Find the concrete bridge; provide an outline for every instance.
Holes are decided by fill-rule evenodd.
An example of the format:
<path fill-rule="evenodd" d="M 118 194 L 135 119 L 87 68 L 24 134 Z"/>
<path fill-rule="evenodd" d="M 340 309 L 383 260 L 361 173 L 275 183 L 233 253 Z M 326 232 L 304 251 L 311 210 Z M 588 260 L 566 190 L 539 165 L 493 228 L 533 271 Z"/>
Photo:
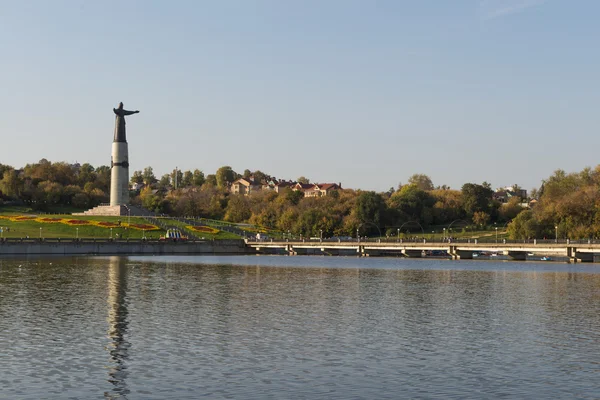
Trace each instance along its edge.
<path fill-rule="evenodd" d="M 375 256 L 392 256 L 421 257 L 428 252 L 446 253 L 451 259 L 472 259 L 474 254 L 483 253 L 503 254 L 514 260 L 526 260 L 528 254 L 547 255 L 558 257 L 566 257 L 571 262 L 593 262 L 595 253 L 600 255 L 600 243 L 566 241 L 562 242 L 542 241 L 535 240 L 523 242 L 478 243 L 477 240 L 462 242 L 447 241 L 437 242 L 422 241 L 418 242 L 360 241 L 327 241 L 264 241 L 260 242 L 246 241 L 248 247 L 253 248 L 259 254 L 287 254 L 291 255 L 308 254 Z"/>

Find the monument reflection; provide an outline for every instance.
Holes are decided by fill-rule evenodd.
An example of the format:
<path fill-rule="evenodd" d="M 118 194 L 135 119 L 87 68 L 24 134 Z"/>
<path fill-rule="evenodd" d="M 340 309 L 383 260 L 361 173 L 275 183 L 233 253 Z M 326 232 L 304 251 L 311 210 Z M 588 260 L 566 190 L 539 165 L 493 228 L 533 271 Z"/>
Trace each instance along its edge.
<path fill-rule="evenodd" d="M 108 329 L 107 336 L 110 341 L 107 347 L 110 356 L 108 368 L 108 380 L 113 386 L 112 390 L 105 393 L 105 397 L 110 399 L 119 398 L 124 398 L 129 392 L 127 385 L 126 379 L 128 375 L 127 369 L 128 351 L 130 343 L 127 339 L 128 328 L 127 287 L 127 269 L 126 265 L 127 259 L 120 257 L 114 256 L 109 258 L 108 281 L 108 294 L 107 298 L 108 306 Z"/>

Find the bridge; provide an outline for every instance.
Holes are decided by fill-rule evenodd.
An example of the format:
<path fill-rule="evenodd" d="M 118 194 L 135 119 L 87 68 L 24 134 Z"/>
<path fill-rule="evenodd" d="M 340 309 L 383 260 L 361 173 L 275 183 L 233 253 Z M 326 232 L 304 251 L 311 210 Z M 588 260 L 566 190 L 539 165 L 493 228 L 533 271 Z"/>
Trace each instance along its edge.
<path fill-rule="evenodd" d="M 257 254 L 287 254 L 291 255 L 310 254 L 333 255 L 384 256 L 422 257 L 426 253 L 443 254 L 454 260 L 465 259 L 472 259 L 475 254 L 488 253 L 505 255 L 514 260 L 526 260 L 528 254 L 545 255 L 568 258 L 569 262 L 593 262 L 595 253 L 600 255 L 600 244 L 593 241 L 557 241 L 541 240 L 486 242 L 480 242 L 476 240 L 454 241 L 429 241 L 425 240 L 417 241 L 389 241 L 380 240 L 368 241 L 356 240 L 350 241 L 333 240 L 273 241 L 256 241 L 246 240 L 246 245 L 255 250 Z"/>

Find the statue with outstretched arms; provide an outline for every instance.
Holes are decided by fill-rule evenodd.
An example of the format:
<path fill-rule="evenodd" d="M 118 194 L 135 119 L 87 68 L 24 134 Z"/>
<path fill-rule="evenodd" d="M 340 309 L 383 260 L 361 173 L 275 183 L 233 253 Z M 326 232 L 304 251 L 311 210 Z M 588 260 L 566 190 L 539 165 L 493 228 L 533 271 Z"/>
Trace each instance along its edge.
<path fill-rule="evenodd" d="M 114 138 L 114 142 L 127 142 L 126 137 L 126 127 L 125 116 L 135 114 L 140 112 L 138 111 L 128 111 L 123 108 L 123 104 L 121 101 L 118 108 L 114 109 L 113 110 L 116 115 L 115 127 Z"/>

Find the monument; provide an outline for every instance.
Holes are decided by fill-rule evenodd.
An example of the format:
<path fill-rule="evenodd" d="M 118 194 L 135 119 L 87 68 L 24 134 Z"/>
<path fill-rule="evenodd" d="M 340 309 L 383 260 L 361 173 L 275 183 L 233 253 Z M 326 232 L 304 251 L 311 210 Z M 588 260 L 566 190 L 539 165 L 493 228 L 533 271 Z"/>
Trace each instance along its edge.
<path fill-rule="evenodd" d="M 122 101 L 117 109 L 113 109 L 115 116 L 115 125 L 114 138 L 112 146 L 111 169 L 110 206 L 128 205 L 129 201 L 129 173 L 128 150 L 128 145 L 126 137 L 126 125 L 125 116 L 139 113 L 139 111 L 128 111 L 123 108 Z"/>
<path fill-rule="evenodd" d="M 98 206 L 82 213 L 75 213 L 72 215 L 96 215 L 111 216 L 154 215 L 149 211 L 129 204 L 129 170 L 128 147 L 126 132 L 126 125 L 125 116 L 139 113 L 139 111 L 131 111 L 125 110 L 122 101 L 117 108 L 112 108 L 115 115 L 115 126 L 112 146 L 111 163 L 110 203 Z"/>

